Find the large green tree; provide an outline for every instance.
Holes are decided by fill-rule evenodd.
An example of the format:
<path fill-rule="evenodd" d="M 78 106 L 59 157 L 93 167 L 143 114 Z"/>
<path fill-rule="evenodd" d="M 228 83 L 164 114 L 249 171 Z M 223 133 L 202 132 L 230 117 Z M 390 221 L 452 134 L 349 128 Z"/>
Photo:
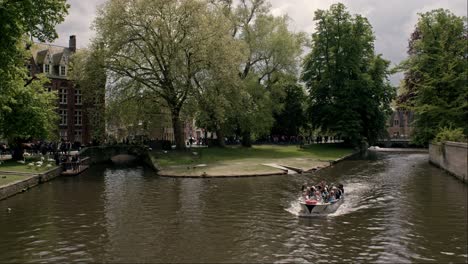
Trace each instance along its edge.
<path fill-rule="evenodd" d="M 0 0 L 0 137 L 8 139 L 9 143 L 17 147 L 14 155 L 15 159 L 22 158 L 21 142 L 30 138 L 51 138 L 56 124 L 57 115 L 54 111 L 55 106 L 54 102 L 55 94 L 46 92 L 42 86 L 47 80 L 42 76 L 28 77 L 26 65 L 31 57 L 29 50 L 33 38 L 43 41 L 53 41 L 57 36 L 54 26 L 63 21 L 69 7 L 64 0 L 44 0 L 40 1 L 32 0 L 17 1 L 11 0 Z"/>
<path fill-rule="evenodd" d="M 180 114 L 189 98 L 193 96 L 195 89 L 195 76 L 203 73 L 209 66 L 207 57 L 211 51 L 208 47 L 218 47 L 224 45 L 222 41 L 229 32 L 226 27 L 226 19 L 216 8 L 205 1 L 189 0 L 168 1 L 164 0 L 115 0 L 107 3 L 101 10 L 95 22 L 99 40 L 106 46 L 106 68 L 120 78 L 126 78 L 139 84 L 129 86 L 129 88 L 138 88 L 140 93 L 150 94 L 163 100 L 168 108 L 171 116 L 177 150 L 185 148 L 183 125 Z"/>
<path fill-rule="evenodd" d="M 406 72 L 402 87 L 403 92 L 399 97 L 399 106 L 415 111 L 414 131 L 412 137 L 415 143 L 426 145 L 431 140 L 445 127 L 462 128 L 468 136 L 468 92 L 467 81 L 468 67 L 467 56 L 468 52 L 467 39 L 468 39 L 466 17 L 459 17 L 447 10 L 437 9 L 420 15 L 418 22 L 409 42 L 408 57 L 399 67 Z"/>
<path fill-rule="evenodd" d="M 387 77 L 389 62 L 374 53 L 374 37 L 371 26 L 367 19 L 360 15 L 351 15 L 343 4 L 334 4 L 327 10 L 319 10 L 315 12 L 316 30 L 312 35 L 311 50 L 304 60 L 302 79 L 306 84 L 309 92 L 309 114 L 313 127 L 342 136 L 349 143 L 358 147 L 364 139 L 373 144 L 385 129 L 385 125 L 390 108 L 390 103 L 394 95 L 394 90 L 390 85 Z"/>
<path fill-rule="evenodd" d="M 270 12 L 270 4 L 264 0 L 241 0 L 234 6 L 231 0 L 212 1 L 223 7 L 224 13 L 231 22 L 231 33 L 232 37 L 244 43 L 244 50 L 245 56 L 239 65 L 239 77 L 241 81 L 237 95 L 229 98 L 236 101 L 228 119 L 230 124 L 235 124 L 234 128 L 241 134 L 243 146 L 251 146 L 251 136 L 267 134 L 273 124 L 273 114 L 276 110 L 275 98 L 272 97 L 272 87 L 278 80 L 279 73 L 297 74 L 299 59 L 305 39 L 304 34 L 292 32 L 288 28 L 289 18 L 285 16 L 273 16 Z"/>
<path fill-rule="evenodd" d="M 25 64 L 30 55 L 25 49 L 25 45 L 31 45 L 31 43 L 27 44 L 24 37 L 36 38 L 41 41 L 51 41 L 58 37 L 54 27 L 63 21 L 69 7 L 66 3 L 66 0 L 24 0 L 20 1 L 10 0 L 0 0 L 0 103 L 0 119 L 3 113 L 10 112 L 11 110 L 8 104 L 12 100 L 13 92 L 17 87 L 25 86 L 26 72 Z"/>

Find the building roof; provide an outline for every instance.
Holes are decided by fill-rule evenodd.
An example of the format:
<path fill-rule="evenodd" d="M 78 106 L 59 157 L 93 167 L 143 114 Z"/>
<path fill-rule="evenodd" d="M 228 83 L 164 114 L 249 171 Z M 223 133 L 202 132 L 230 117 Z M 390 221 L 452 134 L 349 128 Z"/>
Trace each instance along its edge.
<path fill-rule="evenodd" d="M 60 65 L 64 56 L 67 58 L 72 54 L 72 51 L 67 47 L 58 46 L 50 44 L 40 43 L 34 43 L 31 48 L 32 55 L 34 60 L 36 64 L 43 64 L 49 57 L 51 63 L 46 63 L 49 64 L 56 65 Z"/>

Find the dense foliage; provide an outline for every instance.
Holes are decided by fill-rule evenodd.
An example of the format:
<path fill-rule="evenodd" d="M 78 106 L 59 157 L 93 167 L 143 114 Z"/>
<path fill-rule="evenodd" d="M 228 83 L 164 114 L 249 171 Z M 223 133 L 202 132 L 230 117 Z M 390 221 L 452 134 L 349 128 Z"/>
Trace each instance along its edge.
<path fill-rule="evenodd" d="M 42 76 L 28 77 L 26 66 L 31 55 L 28 49 L 32 44 L 28 38 L 36 38 L 41 41 L 53 41 L 57 36 L 55 25 L 63 21 L 69 7 L 64 0 L 45 0 L 41 1 L 31 0 L 18 1 L 8 0 L 0 0 L 0 7 L 0 137 L 6 138 L 13 145 L 18 145 L 21 141 L 31 138 L 51 138 L 54 134 L 57 116 L 54 110 L 55 106 L 55 94 L 46 92 L 43 87 L 45 80 Z"/>
<path fill-rule="evenodd" d="M 176 146 L 179 150 L 185 148 L 183 125 L 180 115 L 188 100 L 194 92 L 195 76 L 204 73 L 210 61 L 209 56 L 212 48 L 220 47 L 226 44 L 223 40 L 229 35 L 226 22 L 223 16 L 204 1 L 181 1 L 147 0 L 131 1 L 117 0 L 110 1 L 103 7 L 96 21 L 96 26 L 99 41 L 106 47 L 105 54 L 107 69 L 112 73 L 114 78 L 135 82 L 128 89 L 138 89 L 137 93 L 151 94 L 153 97 L 162 99 L 168 109 L 171 116 Z"/>
<path fill-rule="evenodd" d="M 444 127 L 439 130 L 439 131 L 437 135 L 435 136 L 434 141 L 437 142 L 455 141 L 456 142 L 466 142 L 467 140 L 466 136 L 463 131 L 463 129 L 459 128 L 454 129 L 450 127 Z"/>
<path fill-rule="evenodd" d="M 309 114 L 311 122 L 314 128 L 319 128 L 323 131 L 330 131 L 342 137 L 348 142 L 356 146 L 364 139 L 373 144 L 384 130 L 394 92 L 387 79 L 389 62 L 374 53 L 374 37 L 371 26 L 366 18 L 359 15 L 352 16 L 346 9 L 343 4 L 335 4 L 328 10 L 319 10 L 315 12 L 316 32 L 312 34 L 311 52 L 305 58 L 302 79 L 306 84 L 309 92 Z"/>
<path fill-rule="evenodd" d="M 274 124 L 271 131 L 271 134 L 277 136 L 297 136 L 300 134 L 300 130 L 306 126 L 306 118 L 305 114 L 306 102 L 306 95 L 302 86 L 298 85 L 294 79 L 277 84 L 283 86 L 284 95 L 280 96 L 278 102 L 281 107 L 278 111 L 274 113 Z"/>
<path fill-rule="evenodd" d="M 75 89 L 80 89 L 82 94 L 85 105 L 84 110 L 88 119 L 89 126 L 92 127 L 91 132 L 91 140 L 96 143 L 105 141 L 105 106 L 104 102 L 107 77 L 105 70 L 103 53 L 98 44 L 93 44 L 90 48 L 78 50 L 72 57 L 69 64 L 70 69 L 69 72 L 70 79 L 74 81 L 75 85 Z"/>
<path fill-rule="evenodd" d="M 280 72 L 295 74 L 303 40 L 302 34 L 296 34 L 288 31 L 288 17 L 275 17 L 269 13 L 269 6 L 265 0 L 241 0 L 236 7 L 231 1 L 209 1 L 181 0 L 177 1 L 147 0 L 129 1 L 117 0 L 108 2 L 102 9 L 95 23 L 98 34 L 97 38 L 105 47 L 105 64 L 113 79 L 129 84 L 118 92 L 125 94 L 143 94 L 163 103 L 162 107 L 170 113 L 177 149 L 185 148 L 183 125 L 181 114 L 191 108 L 199 126 L 216 133 L 222 146 L 225 133 L 235 133 L 243 135 L 245 146 L 250 146 L 251 135 L 268 134 L 273 122 L 272 116 L 274 109 L 270 86 L 276 82 L 275 75 Z"/>
<path fill-rule="evenodd" d="M 403 84 L 403 93 L 399 96 L 399 106 L 415 110 L 415 117 L 413 139 L 417 144 L 426 144 L 433 139 L 442 128 L 446 127 L 461 128 L 468 136 L 468 90 L 467 83 L 468 63 L 467 59 L 468 49 L 467 43 L 468 37 L 466 27 L 466 18 L 456 16 L 447 10 L 438 9 L 420 15 L 419 20 L 409 42 L 408 58 L 400 66 L 405 72 L 405 78 Z"/>

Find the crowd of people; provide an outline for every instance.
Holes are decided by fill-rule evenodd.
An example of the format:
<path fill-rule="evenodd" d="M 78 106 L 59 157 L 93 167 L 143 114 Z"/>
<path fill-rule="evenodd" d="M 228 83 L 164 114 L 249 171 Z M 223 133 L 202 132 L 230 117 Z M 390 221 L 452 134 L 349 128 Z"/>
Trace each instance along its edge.
<path fill-rule="evenodd" d="M 344 191 L 344 187 L 341 183 L 336 186 L 334 185 L 327 185 L 326 181 L 322 181 L 315 185 L 307 186 L 307 184 L 302 185 L 302 193 L 304 200 L 308 200 L 317 203 L 333 203 L 342 198 Z"/>

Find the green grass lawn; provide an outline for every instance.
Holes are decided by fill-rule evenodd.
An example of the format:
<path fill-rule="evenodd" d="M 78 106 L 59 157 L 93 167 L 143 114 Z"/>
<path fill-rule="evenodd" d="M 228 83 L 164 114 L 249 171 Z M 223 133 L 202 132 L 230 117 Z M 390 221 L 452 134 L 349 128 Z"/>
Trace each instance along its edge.
<path fill-rule="evenodd" d="M 23 180 L 25 179 L 29 177 L 27 176 L 8 175 L 6 176 L 0 175 L 0 186 L 6 185 L 12 182 L 14 182 L 19 180 Z"/>
<path fill-rule="evenodd" d="M 7 160 L 0 164 L 0 171 L 13 171 L 17 172 L 34 173 L 32 174 L 44 172 L 52 169 L 56 167 L 55 163 L 52 163 L 53 167 L 46 167 L 45 162 L 42 167 L 32 166 L 27 165 L 32 162 L 34 161 L 30 160 L 26 160 L 26 163 L 24 164 L 19 163 L 16 161 L 11 160 Z"/>
<path fill-rule="evenodd" d="M 254 146 L 251 148 L 235 147 L 217 148 L 195 148 L 185 151 L 170 151 L 166 153 L 158 152 L 153 153 L 155 162 L 161 169 L 162 173 L 169 174 L 185 175 L 189 176 L 205 174 L 210 175 L 218 175 L 222 174 L 237 175 L 276 172 L 281 172 L 281 170 L 269 167 L 261 164 L 272 163 L 295 167 L 306 170 L 319 166 L 328 165 L 330 160 L 334 160 L 354 152 L 349 148 L 345 148 L 334 145 L 318 144 L 320 145 L 311 145 L 301 149 L 297 146 L 265 145 Z M 199 167 L 196 166 L 204 163 L 207 166 Z M 197 156 L 192 153 L 197 151 Z"/>

